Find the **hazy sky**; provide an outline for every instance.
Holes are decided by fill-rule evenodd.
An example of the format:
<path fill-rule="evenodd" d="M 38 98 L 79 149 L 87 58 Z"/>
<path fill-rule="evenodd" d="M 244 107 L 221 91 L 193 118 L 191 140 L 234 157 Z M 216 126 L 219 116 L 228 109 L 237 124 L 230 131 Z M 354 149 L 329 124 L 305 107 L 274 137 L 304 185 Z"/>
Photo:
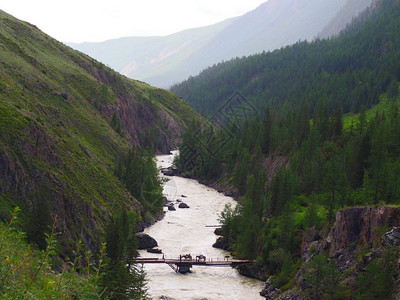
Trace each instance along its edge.
<path fill-rule="evenodd" d="M 268 0 L 144 0 L 140 1 L 136 0 L 45 0 L 1 0 L 0 9 L 18 18 L 36 25 L 42 30 L 53 37 L 64 42 L 101 41 L 108 39 L 129 36 L 166 35 L 185 29 L 212 24 L 234 16 L 242 15 Z"/>

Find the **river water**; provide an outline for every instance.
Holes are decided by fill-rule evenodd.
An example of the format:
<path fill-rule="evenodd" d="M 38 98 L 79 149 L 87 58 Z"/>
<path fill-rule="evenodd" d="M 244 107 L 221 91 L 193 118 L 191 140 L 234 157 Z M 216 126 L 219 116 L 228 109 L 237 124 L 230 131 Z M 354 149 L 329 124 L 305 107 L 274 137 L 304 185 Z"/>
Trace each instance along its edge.
<path fill-rule="evenodd" d="M 202 254 L 209 258 L 223 260 L 225 255 L 229 255 L 228 252 L 211 247 L 217 238 L 214 232 L 214 228 L 209 228 L 205 226 L 218 224 L 218 215 L 228 202 L 235 206 L 235 202 L 231 197 L 227 197 L 211 188 L 201 184 L 194 180 L 173 176 L 175 177 L 167 177 L 164 186 L 164 195 L 171 201 L 181 200 L 189 205 L 190 209 L 180 209 L 175 203 L 176 211 L 168 211 L 163 219 L 144 231 L 156 239 L 163 254 L 152 254 L 145 251 L 140 251 L 140 257 L 153 257 L 178 258 L 180 254 L 190 253 L 193 257 Z M 159 299 L 163 296 L 169 299 L 183 300 L 198 299 L 218 300 L 235 299 L 241 300 L 254 299 L 265 299 L 258 294 L 263 288 L 263 282 L 242 276 L 234 269 L 230 267 L 213 267 L 193 266 L 191 273 L 183 274 L 175 273 L 167 264 L 146 264 L 145 268 L 148 280 L 149 294 L 152 299 Z M 161 169 L 172 165 L 173 155 L 162 155 L 157 157 L 157 164 Z"/>

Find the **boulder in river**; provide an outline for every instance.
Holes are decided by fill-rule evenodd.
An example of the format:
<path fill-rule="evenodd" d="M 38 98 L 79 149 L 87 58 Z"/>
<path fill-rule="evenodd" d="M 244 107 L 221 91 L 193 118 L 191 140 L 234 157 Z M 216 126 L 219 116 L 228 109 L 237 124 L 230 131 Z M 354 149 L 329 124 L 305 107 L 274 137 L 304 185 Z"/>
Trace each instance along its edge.
<path fill-rule="evenodd" d="M 163 200 L 164 205 L 167 205 L 171 203 L 173 201 L 168 200 L 167 197 L 165 197 L 164 195 Z"/>
<path fill-rule="evenodd" d="M 220 236 L 224 235 L 222 234 L 223 232 L 222 233 L 222 228 L 217 228 L 214 230 L 214 234 Z"/>
<path fill-rule="evenodd" d="M 172 203 L 167 206 L 169 211 L 176 211 L 176 209 L 173 203 Z"/>
<path fill-rule="evenodd" d="M 149 248 L 151 249 L 147 249 L 147 252 L 151 253 L 160 254 L 162 253 L 162 250 L 157 248 Z"/>
<path fill-rule="evenodd" d="M 178 207 L 181 208 L 190 208 L 186 203 L 182 202 L 181 202 Z"/>
<path fill-rule="evenodd" d="M 187 196 L 182 194 L 181 197 L 183 198 L 187 198 Z"/>
<path fill-rule="evenodd" d="M 218 237 L 216 241 L 212 246 L 212 247 L 224 250 L 226 251 L 229 250 L 229 244 L 225 238 L 223 237 Z"/>
<path fill-rule="evenodd" d="M 156 240 L 152 237 L 147 234 L 141 233 L 137 234 L 136 235 L 138 243 L 138 250 L 147 249 L 153 248 L 158 246 L 158 244 Z"/>
<path fill-rule="evenodd" d="M 241 275 L 248 277 L 257 279 L 263 281 L 264 281 L 268 278 L 266 278 L 267 271 L 265 266 L 263 266 L 252 264 L 241 264 L 235 267 Z"/>
<path fill-rule="evenodd" d="M 177 169 L 171 166 L 171 167 L 161 169 L 161 173 L 165 175 L 166 176 L 177 176 L 178 174 L 178 173 Z"/>

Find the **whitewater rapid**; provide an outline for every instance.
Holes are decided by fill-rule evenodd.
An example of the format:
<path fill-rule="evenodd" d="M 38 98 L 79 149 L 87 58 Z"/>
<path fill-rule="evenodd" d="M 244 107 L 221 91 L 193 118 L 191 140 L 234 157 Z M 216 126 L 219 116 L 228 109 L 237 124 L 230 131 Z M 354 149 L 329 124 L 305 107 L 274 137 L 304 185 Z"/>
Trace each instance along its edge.
<path fill-rule="evenodd" d="M 187 209 L 180 209 L 175 203 L 176 211 L 167 211 L 165 217 L 154 225 L 146 229 L 145 232 L 156 239 L 164 254 L 151 254 L 143 250 L 139 251 L 141 257 L 178 258 L 180 254 L 190 253 L 194 257 L 200 254 L 210 258 L 223 260 L 225 255 L 230 255 L 228 252 L 211 247 L 217 237 L 214 233 L 214 229 L 205 226 L 219 224 L 218 217 L 226 204 L 230 203 L 234 206 L 235 202 L 231 197 L 227 197 L 213 189 L 201 184 L 194 180 L 175 176 L 171 177 L 161 175 L 164 179 L 164 195 L 171 201 L 181 200 L 191 207 Z M 193 266 L 191 273 L 183 274 L 176 273 L 166 264 L 145 265 L 148 282 L 149 294 L 152 299 L 159 299 L 163 296 L 169 299 L 183 300 L 196 299 L 220 300 L 233 299 L 243 300 L 254 299 L 265 299 L 258 294 L 263 288 L 263 282 L 242 276 L 232 267 L 213 267 Z M 174 154 L 157 156 L 157 167 L 162 168 L 169 167 L 172 163 Z"/>

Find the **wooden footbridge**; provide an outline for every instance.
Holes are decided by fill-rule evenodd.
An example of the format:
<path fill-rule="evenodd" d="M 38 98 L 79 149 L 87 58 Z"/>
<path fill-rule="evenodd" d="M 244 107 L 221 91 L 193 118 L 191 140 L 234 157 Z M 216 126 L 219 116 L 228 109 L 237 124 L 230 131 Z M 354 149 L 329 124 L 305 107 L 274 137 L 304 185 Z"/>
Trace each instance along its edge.
<path fill-rule="evenodd" d="M 198 256 L 194 259 L 189 255 L 182 255 L 177 259 L 155 258 L 137 258 L 134 263 L 141 264 L 166 264 L 170 266 L 175 272 L 183 274 L 190 272 L 190 270 L 194 265 L 199 266 L 210 266 L 217 267 L 232 266 L 234 267 L 242 264 L 253 263 L 255 260 L 248 260 L 230 259 L 227 255 L 223 260 L 215 259 L 217 260 L 208 259 L 204 256 Z"/>

